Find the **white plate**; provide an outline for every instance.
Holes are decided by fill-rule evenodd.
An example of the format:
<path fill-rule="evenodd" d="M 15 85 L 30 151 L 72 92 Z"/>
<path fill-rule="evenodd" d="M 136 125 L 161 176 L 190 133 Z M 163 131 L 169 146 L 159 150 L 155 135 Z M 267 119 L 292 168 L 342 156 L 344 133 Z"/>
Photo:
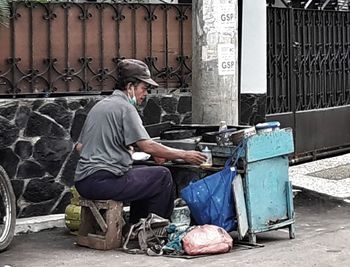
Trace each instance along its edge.
<path fill-rule="evenodd" d="M 149 159 L 151 155 L 144 152 L 134 152 L 132 155 L 132 159 L 136 161 L 147 160 Z"/>

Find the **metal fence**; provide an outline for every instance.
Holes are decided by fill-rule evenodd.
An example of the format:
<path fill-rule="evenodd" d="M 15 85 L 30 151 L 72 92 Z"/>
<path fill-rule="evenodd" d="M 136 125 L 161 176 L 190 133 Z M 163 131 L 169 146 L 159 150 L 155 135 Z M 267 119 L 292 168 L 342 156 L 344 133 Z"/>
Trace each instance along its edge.
<path fill-rule="evenodd" d="M 116 62 L 122 58 L 135 58 L 143 60 L 149 65 L 152 75 L 160 85 L 161 90 L 171 91 L 179 89 L 185 92 L 191 85 L 191 53 L 192 49 L 191 26 L 191 4 L 131 4 L 109 3 L 66 3 L 12 2 L 10 24 L 8 29 L 0 28 L 0 33 L 2 41 L 0 53 L 0 97 L 19 97 L 27 95 L 47 95 L 80 94 L 104 92 L 113 90 L 117 75 Z"/>
<path fill-rule="evenodd" d="M 267 46 L 268 54 L 268 86 L 267 109 L 268 114 L 342 106 L 350 104 L 350 12 L 292 9 L 269 7 L 268 12 L 268 42 Z"/>
<path fill-rule="evenodd" d="M 267 120 L 279 120 L 283 127 L 293 127 L 296 155 L 316 158 L 316 155 L 329 155 L 350 148 L 350 126 L 349 122 L 350 114 L 350 12 L 346 11 L 281 8 L 268 7 L 268 47 L 268 60 Z"/>
<path fill-rule="evenodd" d="M 290 63 L 291 59 L 290 50 L 290 18 L 289 20 L 290 13 L 289 9 L 283 8 L 268 8 L 267 20 L 267 82 L 268 80 L 267 89 L 267 113 L 269 114 L 286 112 L 291 110 L 291 90 L 290 85 L 291 67 Z"/>

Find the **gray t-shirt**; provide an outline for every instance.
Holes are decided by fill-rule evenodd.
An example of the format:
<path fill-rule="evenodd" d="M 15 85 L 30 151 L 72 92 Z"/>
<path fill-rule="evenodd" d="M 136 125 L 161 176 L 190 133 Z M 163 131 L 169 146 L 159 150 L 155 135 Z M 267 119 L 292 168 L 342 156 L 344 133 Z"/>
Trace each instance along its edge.
<path fill-rule="evenodd" d="M 130 169 L 132 164 L 132 159 L 128 150 L 128 146 L 140 140 L 151 139 L 142 124 L 141 119 L 135 107 L 128 102 L 128 98 L 122 91 L 116 90 L 112 95 L 100 101 L 92 108 L 87 117 L 78 141 L 83 144 L 75 175 L 75 181 L 81 180 L 99 170 L 107 170 L 118 176 L 122 175 Z"/>

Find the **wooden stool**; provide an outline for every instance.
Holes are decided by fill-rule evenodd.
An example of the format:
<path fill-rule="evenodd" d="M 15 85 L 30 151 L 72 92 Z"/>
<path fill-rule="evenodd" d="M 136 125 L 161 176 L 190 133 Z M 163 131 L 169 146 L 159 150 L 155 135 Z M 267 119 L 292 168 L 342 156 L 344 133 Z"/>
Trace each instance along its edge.
<path fill-rule="evenodd" d="M 78 234 L 77 243 L 79 245 L 101 250 L 106 250 L 118 248 L 122 246 L 122 234 L 123 218 L 122 214 L 123 210 L 123 203 L 111 200 L 92 200 L 80 199 L 81 211 L 81 221 Z"/>

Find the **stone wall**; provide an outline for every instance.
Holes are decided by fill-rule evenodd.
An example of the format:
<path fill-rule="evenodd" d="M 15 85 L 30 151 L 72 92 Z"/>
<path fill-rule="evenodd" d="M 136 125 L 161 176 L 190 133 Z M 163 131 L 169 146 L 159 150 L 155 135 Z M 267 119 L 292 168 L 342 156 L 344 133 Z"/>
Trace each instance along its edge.
<path fill-rule="evenodd" d="M 73 184 L 74 173 L 78 158 L 77 154 L 73 148 L 89 110 L 103 97 L 99 96 L 90 96 L 86 97 L 75 97 L 35 99 L 6 99 L 0 100 L 0 164 L 7 172 L 11 180 L 17 200 L 17 217 L 27 217 L 59 213 L 63 213 L 72 196 L 69 189 Z M 191 97 L 189 93 L 172 95 L 150 95 L 147 101 L 140 108 L 140 113 L 145 125 L 168 121 L 173 121 L 177 123 L 191 123 Z"/>

